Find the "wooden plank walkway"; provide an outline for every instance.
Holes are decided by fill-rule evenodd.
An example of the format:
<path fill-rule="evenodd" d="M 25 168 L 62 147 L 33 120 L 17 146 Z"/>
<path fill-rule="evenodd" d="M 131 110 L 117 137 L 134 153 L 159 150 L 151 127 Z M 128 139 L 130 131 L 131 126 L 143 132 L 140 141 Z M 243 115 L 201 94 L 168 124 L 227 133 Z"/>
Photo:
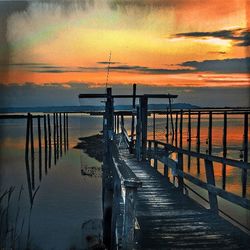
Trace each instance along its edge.
<path fill-rule="evenodd" d="M 149 166 L 148 162 L 138 162 L 128 151 L 122 143 L 119 149 L 121 156 L 135 174 L 142 182 L 142 187 L 138 189 L 137 213 L 137 218 L 140 229 L 136 230 L 136 249 L 226 249 L 249 249 L 250 241 L 249 236 L 219 216 L 204 208 L 180 192 L 159 173 Z"/>

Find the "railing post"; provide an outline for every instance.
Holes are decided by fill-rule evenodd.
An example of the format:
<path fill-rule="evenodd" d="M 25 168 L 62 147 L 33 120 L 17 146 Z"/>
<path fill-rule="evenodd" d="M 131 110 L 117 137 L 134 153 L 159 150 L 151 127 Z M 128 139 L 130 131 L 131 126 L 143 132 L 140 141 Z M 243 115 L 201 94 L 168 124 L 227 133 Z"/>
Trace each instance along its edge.
<path fill-rule="evenodd" d="M 151 160 L 152 150 L 152 141 L 149 141 L 148 144 L 147 158 L 150 165 Z"/>
<path fill-rule="evenodd" d="M 178 112 L 176 112 L 176 116 L 175 127 L 175 146 L 178 147 Z"/>
<path fill-rule="evenodd" d="M 155 112 L 153 112 L 153 138 L 154 142 L 156 138 L 156 133 L 155 128 L 156 130 L 155 125 L 156 120 L 155 122 L 156 117 L 155 116 Z"/>
<path fill-rule="evenodd" d="M 38 141 L 39 157 L 39 179 L 41 182 L 42 178 L 42 149 L 41 134 L 41 123 L 40 118 L 42 117 L 38 116 L 37 123 L 38 121 Z"/>
<path fill-rule="evenodd" d="M 169 110 L 167 107 L 166 120 L 166 142 L 169 143 L 169 115 L 168 110 Z"/>
<path fill-rule="evenodd" d="M 178 170 L 183 171 L 183 155 L 182 153 L 178 153 L 178 162 L 177 166 Z M 184 187 L 184 182 L 183 177 L 178 174 L 178 187 L 182 192 Z"/>
<path fill-rule="evenodd" d="M 154 167 L 157 171 L 157 163 L 158 165 L 157 158 L 157 150 L 158 144 L 155 140 L 154 143 Z"/>
<path fill-rule="evenodd" d="M 131 128 L 131 138 L 130 149 L 130 153 L 134 152 L 133 151 L 134 142 L 134 138 L 135 122 L 135 116 L 134 112 L 136 103 L 136 84 L 133 84 L 133 92 L 132 107 L 132 113 Z"/>
<path fill-rule="evenodd" d="M 169 174 L 168 171 L 169 173 L 168 169 L 169 169 L 167 164 L 164 164 L 164 175 L 167 179 L 168 181 L 169 179 Z M 168 150 L 166 146 L 164 148 L 166 157 L 168 157 Z"/>
<path fill-rule="evenodd" d="M 146 96 L 142 96 L 140 99 L 141 118 L 141 124 L 142 124 L 141 129 L 142 137 L 141 135 L 142 141 L 142 160 L 146 160 L 147 142 L 147 118 L 148 100 Z"/>
<path fill-rule="evenodd" d="M 209 121 L 208 136 L 208 154 L 211 155 L 212 153 L 212 111 L 210 111 L 209 114 Z"/>
<path fill-rule="evenodd" d="M 137 107 L 137 116 L 136 133 L 136 157 L 138 161 L 141 161 L 141 126 L 142 128 L 141 119 L 141 114 L 140 109 L 141 108 Z"/>
<path fill-rule="evenodd" d="M 44 155 L 45 159 L 44 157 L 45 169 L 45 173 L 47 176 L 47 169 L 48 171 L 47 166 L 48 161 L 47 154 L 47 123 L 46 114 L 44 114 Z"/>
<path fill-rule="evenodd" d="M 180 133 L 179 138 L 180 136 L 179 143 L 181 145 L 179 145 L 181 149 L 183 146 L 183 110 L 181 110 L 180 117 L 180 122 L 179 135 Z"/>
<path fill-rule="evenodd" d="M 207 182 L 210 185 L 215 186 L 215 179 L 214 175 L 213 162 L 205 159 L 205 167 Z M 209 197 L 210 209 L 217 213 L 218 211 L 218 206 L 217 195 L 209 191 Z"/>
<path fill-rule="evenodd" d="M 125 186 L 125 204 L 124 219 L 124 223 L 123 236 L 124 242 L 123 249 L 130 250 L 130 249 L 134 249 L 134 233 L 135 221 L 136 201 L 136 197 L 137 189 L 138 188 Z"/>

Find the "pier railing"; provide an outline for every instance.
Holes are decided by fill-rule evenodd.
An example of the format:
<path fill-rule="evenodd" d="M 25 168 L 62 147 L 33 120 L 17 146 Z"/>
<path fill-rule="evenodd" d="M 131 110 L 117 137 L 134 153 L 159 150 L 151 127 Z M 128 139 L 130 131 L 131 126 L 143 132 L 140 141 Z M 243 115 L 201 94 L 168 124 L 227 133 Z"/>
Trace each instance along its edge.
<path fill-rule="evenodd" d="M 158 165 L 157 162 L 159 161 L 164 164 L 164 176 L 169 177 L 168 173 L 169 173 L 168 169 L 171 169 L 173 174 L 178 180 L 178 188 L 183 190 L 185 186 L 184 179 L 208 191 L 210 208 L 216 212 L 218 212 L 218 206 L 217 195 L 224 199 L 240 206 L 247 209 L 250 209 L 250 201 L 242 195 L 241 197 L 237 195 L 220 188 L 215 185 L 214 163 L 219 163 L 227 165 L 244 170 L 250 170 L 250 164 L 246 162 L 209 155 L 186 150 L 181 148 L 178 148 L 170 144 L 168 144 L 158 141 L 154 141 L 150 140 L 148 143 L 148 161 L 154 160 L 153 168 L 157 169 Z M 185 171 L 183 165 L 183 160 L 184 156 L 194 157 L 198 159 L 204 160 L 205 172 L 207 181 L 205 182 Z M 177 153 L 177 158 L 175 161 L 168 156 L 172 153 Z M 246 188 L 246 181 L 242 180 L 242 194 Z"/>
<path fill-rule="evenodd" d="M 125 249 L 133 249 L 134 237 L 135 218 L 136 204 L 136 197 L 137 189 L 142 184 L 131 170 L 127 165 L 121 158 L 117 146 L 117 144 L 113 141 L 111 144 L 112 156 L 111 165 L 112 163 L 113 185 L 113 205 L 112 210 L 111 233 L 113 239 L 111 239 L 112 249 L 116 249 L 120 248 Z"/>

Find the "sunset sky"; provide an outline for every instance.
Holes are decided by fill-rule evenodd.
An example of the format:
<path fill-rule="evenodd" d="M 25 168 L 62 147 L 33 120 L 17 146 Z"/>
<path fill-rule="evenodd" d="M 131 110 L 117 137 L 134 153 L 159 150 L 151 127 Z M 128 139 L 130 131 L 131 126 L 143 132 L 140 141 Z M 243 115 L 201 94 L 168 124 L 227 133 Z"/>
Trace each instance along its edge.
<path fill-rule="evenodd" d="M 0 1 L 0 76 L 1 96 L 4 101 L 0 104 L 9 106 L 42 105 L 42 100 L 50 93 L 54 91 L 56 99 L 46 105 L 66 105 L 75 104 L 73 100 L 78 91 L 87 92 L 102 92 L 105 86 L 109 57 L 111 51 L 111 59 L 109 79 L 109 86 L 113 86 L 115 91 L 131 92 L 131 83 L 137 83 L 141 92 L 170 92 L 179 94 L 179 102 L 183 101 L 206 106 L 220 105 L 238 106 L 236 105 L 249 106 L 249 73 L 250 57 L 249 52 L 250 38 L 248 14 L 250 0 L 206 0 L 77 0 L 67 1 L 54 0 L 48 1 L 35 0 L 31 1 Z M 215 96 L 221 100 L 211 101 Z"/>

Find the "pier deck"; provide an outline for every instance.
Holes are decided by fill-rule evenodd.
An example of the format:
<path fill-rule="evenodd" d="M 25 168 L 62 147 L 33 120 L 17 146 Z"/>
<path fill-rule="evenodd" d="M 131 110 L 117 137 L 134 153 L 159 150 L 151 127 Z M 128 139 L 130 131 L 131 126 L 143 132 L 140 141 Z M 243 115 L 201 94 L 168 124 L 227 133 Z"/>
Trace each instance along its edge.
<path fill-rule="evenodd" d="M 248 249 L 250 241 L 248 235 L 219 216 L 198 204 L 183 194 L 169 182 L 158 172 L 150 166 L 148 162 L 138 162 L 134 156 L 124 146 L 120 144 L 119 151 L 122 158 L 135 174 L 142 183 L 142 187 L 138 189 L 137 196 L 137 203 L 136 216 L 140 229 L 136 230 L 135 237 L 135 248 L 138 249 Z"/>

